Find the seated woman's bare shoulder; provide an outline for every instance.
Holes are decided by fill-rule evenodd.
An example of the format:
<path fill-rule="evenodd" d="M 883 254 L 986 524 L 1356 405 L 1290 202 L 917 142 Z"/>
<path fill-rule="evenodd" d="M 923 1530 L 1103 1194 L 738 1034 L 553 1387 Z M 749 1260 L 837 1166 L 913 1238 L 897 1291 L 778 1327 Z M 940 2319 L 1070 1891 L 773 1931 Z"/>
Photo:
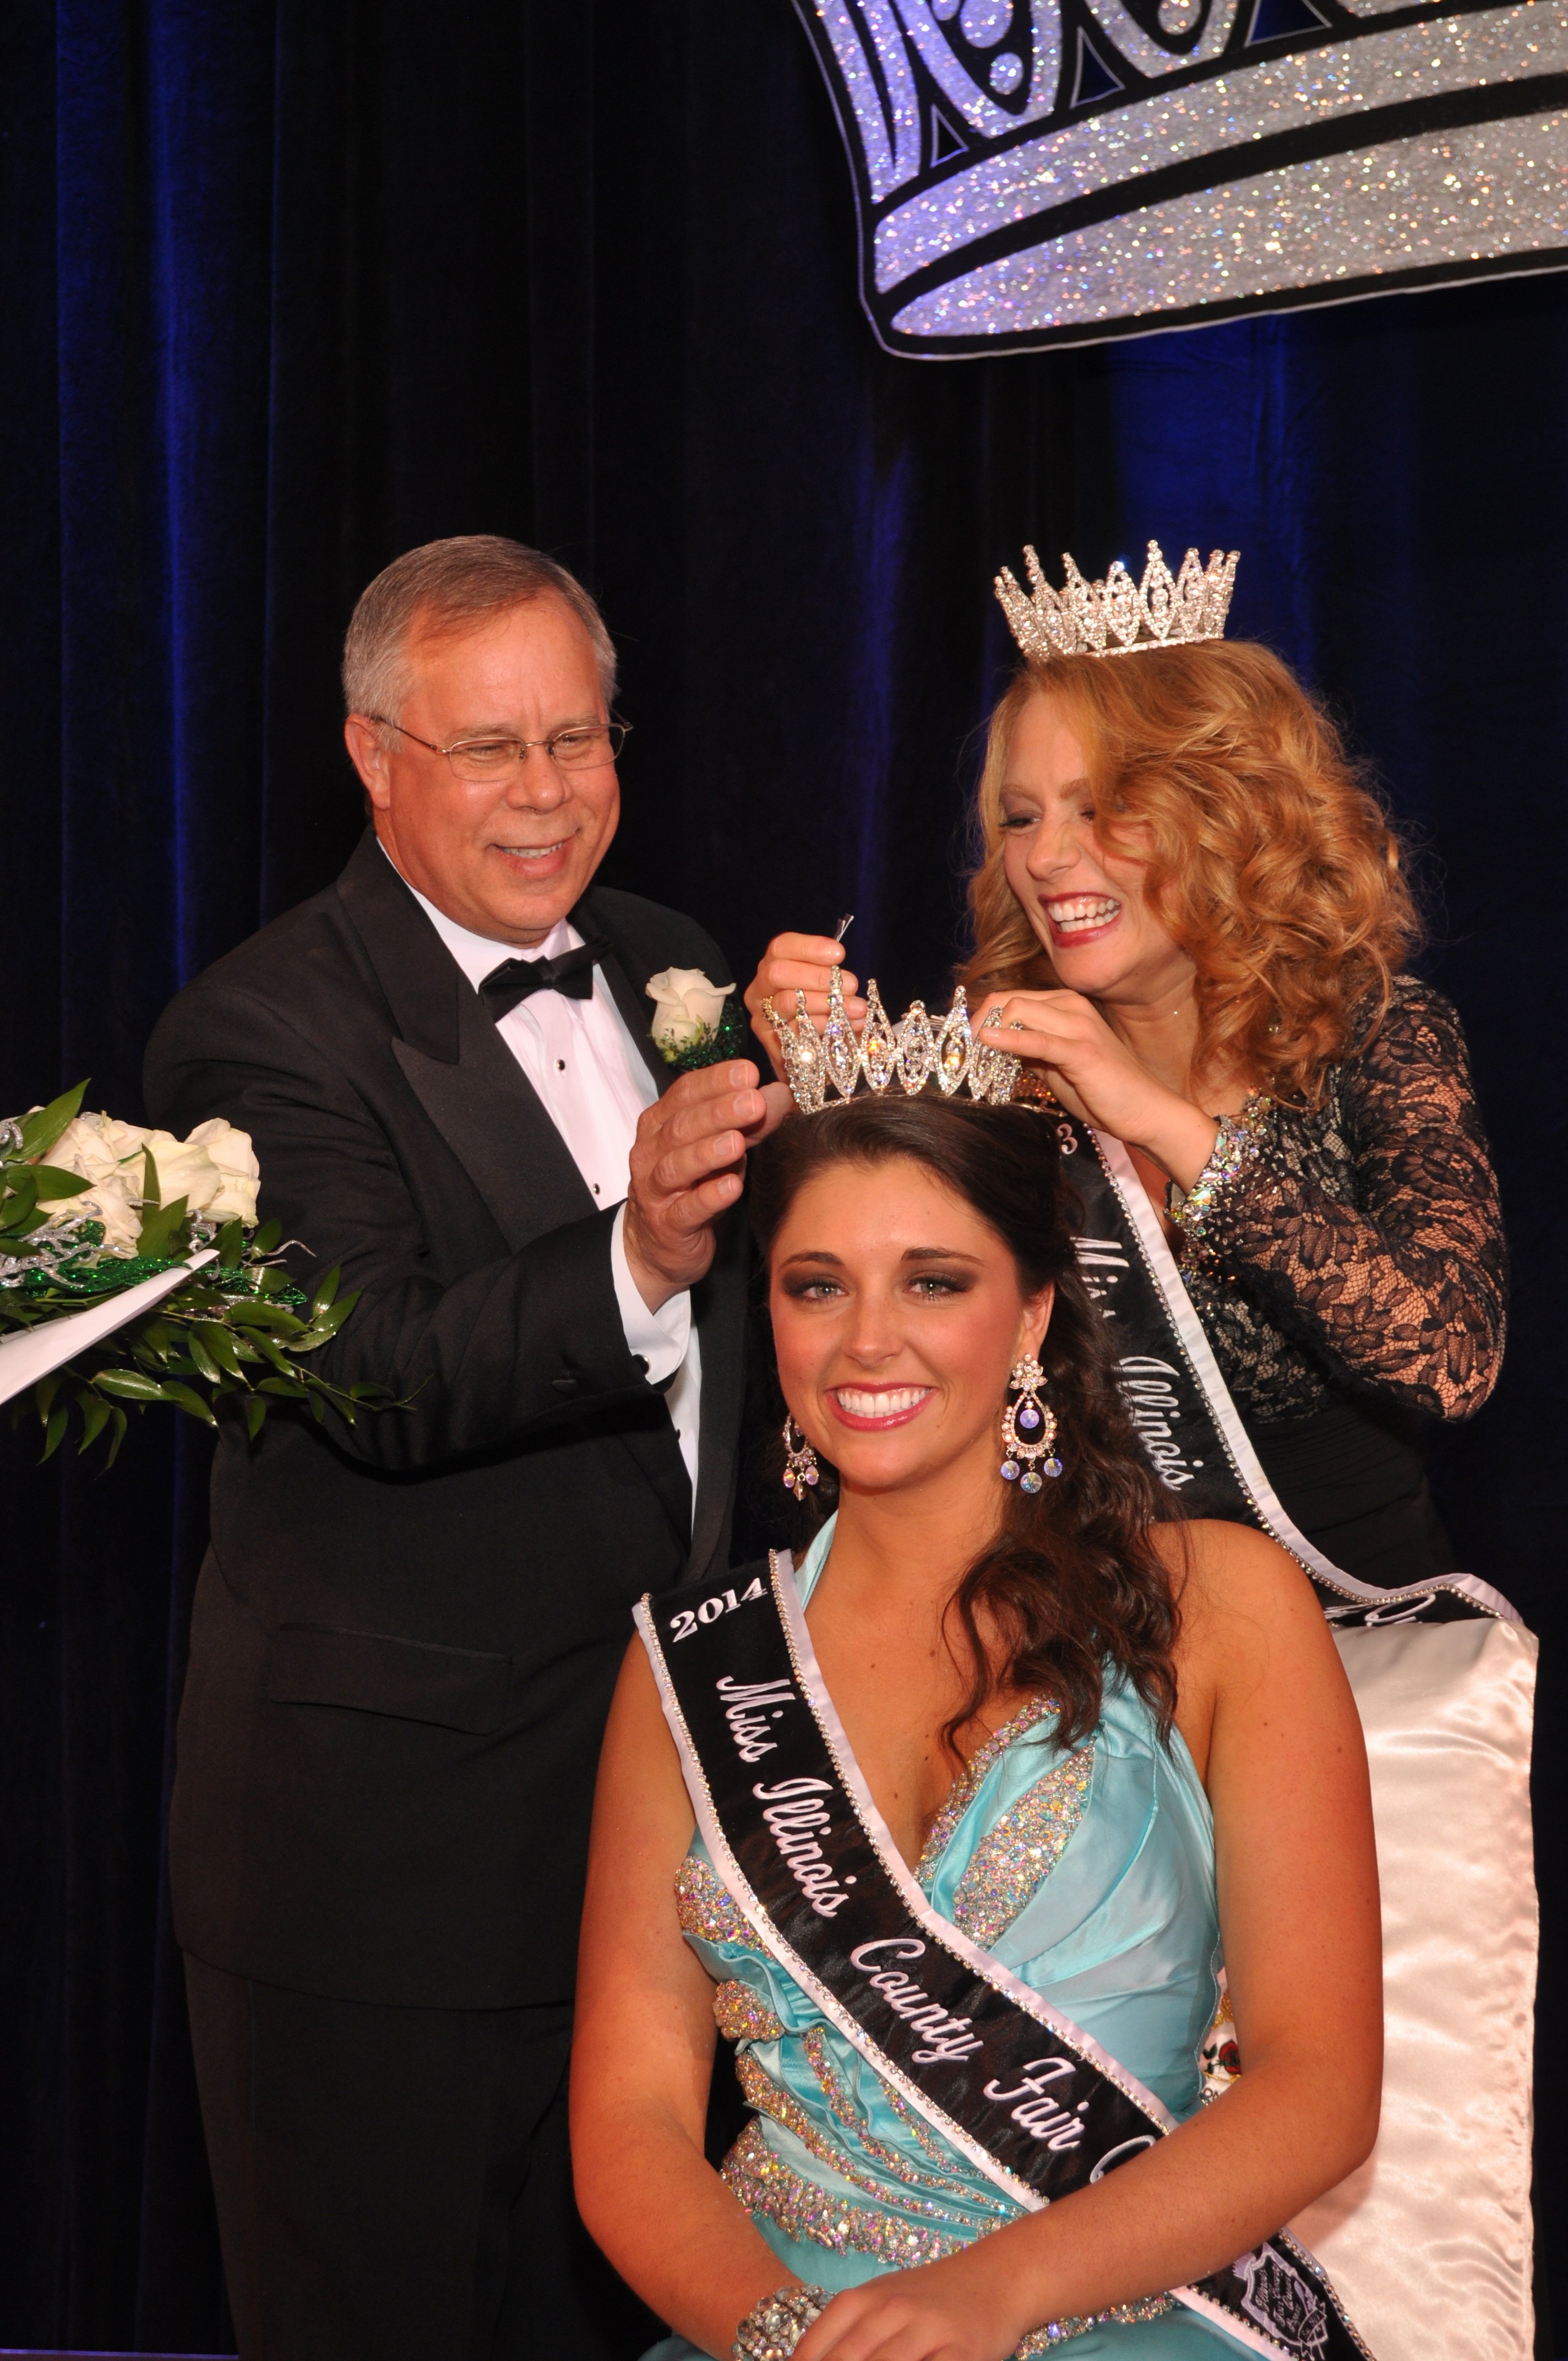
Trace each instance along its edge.
<path fill-rule="evenodd" d="M 1306 1572 L 1277 1542 L 1249 1527 L 1216 1521 L 1195 1521 L 1158 1527 L 1156 1543 L 1172 1576 L 1181 1620 L 1175 1657 L 1179 1693 L 1178 1723 L 1201 1773 L 1205 1773 L 1216 1712 L 1263 1694 L 1310 1693 L 1325 1687 L 1338 1700 L 1345 1686 L 1336 1650 L 1320 1602 Z"/>

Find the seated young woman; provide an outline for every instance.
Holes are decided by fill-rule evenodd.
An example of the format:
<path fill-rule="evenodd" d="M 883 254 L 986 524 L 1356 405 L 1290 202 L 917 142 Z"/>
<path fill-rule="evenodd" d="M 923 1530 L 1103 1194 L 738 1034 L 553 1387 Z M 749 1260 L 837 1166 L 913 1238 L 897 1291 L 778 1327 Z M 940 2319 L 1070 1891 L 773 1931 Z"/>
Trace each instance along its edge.
<path fill-rule="evenodd" d="M 1051 1124 L 1029 1108 L 977 1104 L 874 1095 L 787 1121 L 752 1163 L 752 1217 L 764 1254 L 794 1490 L 838 1505 L 803 1556 L 739 1576 L 724 1632 L 771 1626 L 821 1731 L 821 1853 L 796 1836 L 817 1808 L 771 1819 L 800 1906 L 759 1904 L 762 1849 L 718 1841 L 733 1763 L 681 1762 L 674 1697 L 712 1635 L 662 1599 L 628 1653 L 602 1756 L 584 1928 L 572 2095 L 581 2214 L 619 2271 L 674 2331 L 658 2358 L 797 2354 L 800 2361 L 1003 2361 L 1076 2338 L 1080 2355 L 1190 2361 L 1229 2351 L 1354 2353 L 1311 2257 L 1274 2234 L 1368 2154 L 1378 2121 L 1382 2018 L 1377 1881 L 1361 1728 L 1332 1639 L 1306 1577 L 1274 1543 L 1239 1525 L 1166 1522 L 1110 1376 L 1102 1323 L 1081 1290 Z M 887 1957 L 916 1963 L 877 1987 L 896 1997 L 970 1970 L 970 2083 L 855 1997 Z M 703 2154 L 718 2017 L 754 2115 L 719 2170 Z M 1223 1962 L 1243 2071 L 1209 2105 L 1200 2060 Z M 778 1795 L 769 1730 L 799 1727 L 768 1704 L 728 1731 L 750 1753 L 735 1794 Z M 852 1877 L 828 1828 L 841 1791 L 871 1844 Z M 1091 2127 L 1137 2103 L 1142 2132 L 1095 2160 Z M 851 1959 L 874 1909 L 908 1911 L 905 1938 Z M 1027 2119 L 1035 2136 L 1003 2149 L 1001 2118 Z"/>

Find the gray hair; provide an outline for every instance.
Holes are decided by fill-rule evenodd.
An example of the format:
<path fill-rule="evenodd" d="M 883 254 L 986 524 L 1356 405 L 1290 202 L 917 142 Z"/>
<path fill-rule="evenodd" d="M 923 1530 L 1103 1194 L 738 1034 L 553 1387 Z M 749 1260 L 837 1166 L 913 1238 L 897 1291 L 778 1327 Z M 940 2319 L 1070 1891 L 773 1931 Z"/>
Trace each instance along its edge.
<path fill-rule="evenodd" d="M 411 687 L 409 644 L 417 632 L 455 631 L 554 592 L 581 620 L 593 645 L 607 708 L 613 699 L 617 675 L 616 650 L 595 601 L 576 577 L 550 556 L 502 535 L 476 534 L 448 537 L 418 547 L 396 558 L 367 586 L 356 603 L 345 639 L 342 676 L 347 711 L 395 721 Z"/>

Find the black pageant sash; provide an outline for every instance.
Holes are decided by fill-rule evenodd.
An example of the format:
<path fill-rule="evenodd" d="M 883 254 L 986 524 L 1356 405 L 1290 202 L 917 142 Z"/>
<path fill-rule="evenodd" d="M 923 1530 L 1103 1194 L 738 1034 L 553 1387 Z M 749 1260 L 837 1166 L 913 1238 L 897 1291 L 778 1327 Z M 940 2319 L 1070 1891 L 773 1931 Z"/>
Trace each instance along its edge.
<path fill-rule="evenodd" d="M 1123 1143 L 1052 1108 L 1041 1111 L 1054 1125 L 1068 1177 L 1082 1202 L 1084 1217 L 1077 1246 L 1080 1274 L 1113 1333 L 1121 1389 L 1151 1465 L 1187 1518 L 1212 1518 L 1253 1524 L 1281 1543 L 1309 1572 L 1329 1620 L 1339 1629 L 1486 1618 L 1520 1623 L 1519 1613 L 1500 1593 L 1473 1575 L 1458 1573 L 1422 1586 L 1387 1589 L 1365 1583 L 1333 1565 L 1291 1521 L 1261 1466 L 1225 1384 L 1152 1204 Z"/>
<path fill-rule="evenodd" d="M 692 1585 L 635 1610 L 702 1835 L 722 1883 L 768 1951 L 888 2084 L 1019 2207 L 1034 2211 L 1094 2182 L 1175 2127 L 1175 2117 L 1102 2047 L 931 1907 L 877 1813 L 817 1668 L 788 1555 L 733 1572 L 728 1588 Z M 1259 2354 L 1299 2361 L 1371 2361 L 1317 2261 L 1284 2231 L 1223 2270 L 1171 2295 Z"/>

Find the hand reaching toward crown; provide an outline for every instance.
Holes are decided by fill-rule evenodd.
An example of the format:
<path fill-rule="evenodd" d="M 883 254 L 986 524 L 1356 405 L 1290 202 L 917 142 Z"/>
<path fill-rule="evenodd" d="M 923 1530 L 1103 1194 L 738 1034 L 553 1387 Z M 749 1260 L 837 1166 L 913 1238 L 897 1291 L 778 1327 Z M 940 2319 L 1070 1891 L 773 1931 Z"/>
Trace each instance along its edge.
<path fill-rule="evenodd" d="M 1151 1074 L 1086 996 L 1064 990 L 987 994 L 977 1003 L 977 1038 L 1045 1067 L 1053 1090 L 1069 1114 L 1145 1152 L 1184 1189 L 1191 1188 L 1215 1148 L 1216 1120 Z"/>
<path fill-rule="evenodd" d="M 847 958 L 842 941 L 828 937 L 785 933 L 772 939 L 744 998 L 755 1034 L 763 1046 L 775 1074 L 784 1079 L 784 1067 L 775 1032 L 762 1012 L 762 1002 L 772 996 L 782 1016 L 794 1016 L 796 990 L 805 992 L 808 1014 L 820 1029 L 828 1018 L 830 972 Z M 867 1003 L 858 995 L 858 979 L 845 969 L 840 977 L 846 1016 L 858 1030 L 865 1018 Z"/>

